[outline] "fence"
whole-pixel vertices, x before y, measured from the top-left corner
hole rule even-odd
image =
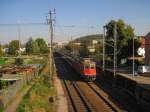
[[[9,102],[16,96],[17,92],[23,88],[23,86],[27,85],[30,81],[31,83],[31,80],[37,76],[38,76],[38,71],[34,71],[32,74],[28,75],[26,73],[26,75],[21,78],[23,79],[18,80],[15,82],[10,86],[6,89],[2,89],[1,92],[0,97],[1,95],[0,106],[1,107],[6,107]]]

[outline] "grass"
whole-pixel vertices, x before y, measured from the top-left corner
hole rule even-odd
[[[48,72],[49,74],[49,64],[47,62],[47,58],[46,56],[42,59],[26,59],[23,61],[27,64],[32,64],[37,63],[45,65],[41,72],[41,74],[38,78],[34,80],[35,82],[34,84],[23,98],[23,99],[19,105],[16,112],[54,112],[55,110],[55,103],[51,103],[49,102],[49,98],[53,96],[56,96],[56,90],[54,88],[50,88],[50,84],[49,77]],[[8,59],[3,61],[5,61],[5,62],[10,63],[14,63],[14,60]],[[0,112],[4,110],[0,108]],[[46,75],[41,75],[43,74],[48,74]],[[3,65],[4,63],[4,62],[2,63]]]
[[[2,58],[0,58],[0,65],[1,65],[5,64],[5,60]]]
[[[47,56],[43,56],[43,59],[39,59],[42,57],[38,58],[30,58],[24,59],[24,64],[38,64],[36,63],[41,64],[45,64],[47,61]],[[8,59],[1,57],[0,58],[0,64],[1,66],[6,65],[14,64],[15,60],[14,58],[6,58]]]
[[[1,57],[0,58],[0,65],[9,65],[14,63],[16,61],[13,59],[5,59]]]
[[[16,96],[9,101],[6,106],[6,107],[14,101],[18,94],[20,94],[23,90],[27,88],[27,85],[24,85],[16,94]],[[0,110],[0,112],[1,112],[1,111]]]
[[[37,64],[37,63],[41,64],[45,64],[47,61],[47,57],[43,56],[43,59],[40,59],[36,58],[38,59],[34,58],[29,58],[24,60],[25,64]]]
[[[0,112],[4,112],[4,108],[2,107],[0,107]]]
[[[56,95],[56,92],[54,88],[52,89],[50,89],[50,87],[48,75],[43,75],[43,76],[39,78],[35,84],[24,97],[17,110],[17,112],[53,112],[55,111],[54,106],[54,104],[49,102],[49,98]]]

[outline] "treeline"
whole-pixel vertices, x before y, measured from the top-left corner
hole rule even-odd
[[[49,52],[49,48],[46,42],[43,38],[38,38],[34,40],[33,38],[29,38],[29,39],[24,45],[20,44],[22,43],[18,41],[20,40],[13,40],[9,42],[11,43],[4,45],[5,46],[0,45],[0,55],[16,55],[25,54],[29,55],[42,54],[47,54]]]
[[[102,43],[103,35],[101,34],[92,34],[94,35],[89,35],[81,37],[78,38],[69,42],[64,48],[66,50],[71,53],[75,55],[78,55],[82,57],[87,57],[94,54],[94,55],[96,54],[100,54],[102,51]],[[94,49],[94,52],[91,52],[90,49]]]
[[[114,41],[115,26],[116,24],[116,46],[117,50],[116,51],[117,59],[117,63],[119,64],[124,60],[128,60],[128,58],[133,56],[133,38],[134,40],[134,52],[135,56],[138,56],[137,51],[140,46],[141,43],[140,42],[139,38],[135,35],[134,30],[134,28],[130,25],[126,23],[121,19],[117,20],[116,22],[116,20],[112,20],[108,23],[107,23],[105,27],[106,29],[106,34],[105,41],[106,39],[105,44],[106,42],[105,48],[106,56],[107,54],[106,59],[108,59],[113,60],[114,58],[112,54],[114,53],[114,43],[115,39]]]
[[[141,44],[140,37],[137,37],[134,32],[134,28],[130,25],[124,22],[124,20],[120,19],[118,20],[112,20],[108,22],[105,26],[105,47],[105,59],[106,61],[110,61],[113,64],[112,62],[114,61],[114,45],[115,41],[114,36],[115,30],[116,32],[116,45],[117,51],[116,49],[117,60],[117,64],[127,63],[129,58],[133,56],[133,38],[134,40],[134,52],[135,56],[138,56],[137,51]],[[103,43],[102,38],[103,40],[103,35],[88,35],[90,36],[81,37],[70,42],[65,48],[65,49],[71,51],[69,52],[74,52],[78,51],[78,55],[79,55],[82,57],[87,57],[91,55],[95,56],[99,56],[98,60],[99,59],[102,60]],[[91,53],[90,50],[91,46],[95,51]],[[97,42],[96,44],[92,44],[93,40],[96,40]],[[74,45],[74,43],[80,43],[80,45]]]
[[[45,40],[41,38],[37,38],[36,40],[33,40],[31,37],[26,44],[25,46],[26,50],[26,53],[30,55],[31,54],[44,54],[49,52],[49,50],[48,46],[45,41]]]

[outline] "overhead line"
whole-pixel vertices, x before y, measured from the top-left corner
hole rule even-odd
[[[48,25],[45,23],[20,23],[20,25]],[[18,24],[17,23],[13,24],[1,24],[0,22],[0,26],[18,26]]]
[[[66,28],[70,27],[69,28],[81,27],[86,28],[86,27],[91,28],[98,28],[98,26],[90,26],[86,25],[88,26],[84,25],[55,25],[55,27],[68,27]],[[48,25],[45,23],[20,23],[20,25]],[[11,24],[8,23],[4,24],[6,23],[2,24],[4,23],[0,23],[0,26],[17,26],[19,24],[17,23],[9,23]]]

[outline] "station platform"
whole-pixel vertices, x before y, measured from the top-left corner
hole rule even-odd
[[[134,81],[140,86],[146,89],[150,90],[150,73],[148,74],[136,74],[133,76],[132,72],[128,70],[117,70],[116,73],[117,74],[129,79]],[[109,71],[113,73],[113,69],[107,69],[105,70]]]
[[[141,75],[137,75],[133,76],[132,74],[118,73],[116,73],[122,76],[130,79],[135,81],[142,87],[146,89],[150,90],[150,77],[145,76]],[[146,74],[149,75],[150,75],[150,74]]]

